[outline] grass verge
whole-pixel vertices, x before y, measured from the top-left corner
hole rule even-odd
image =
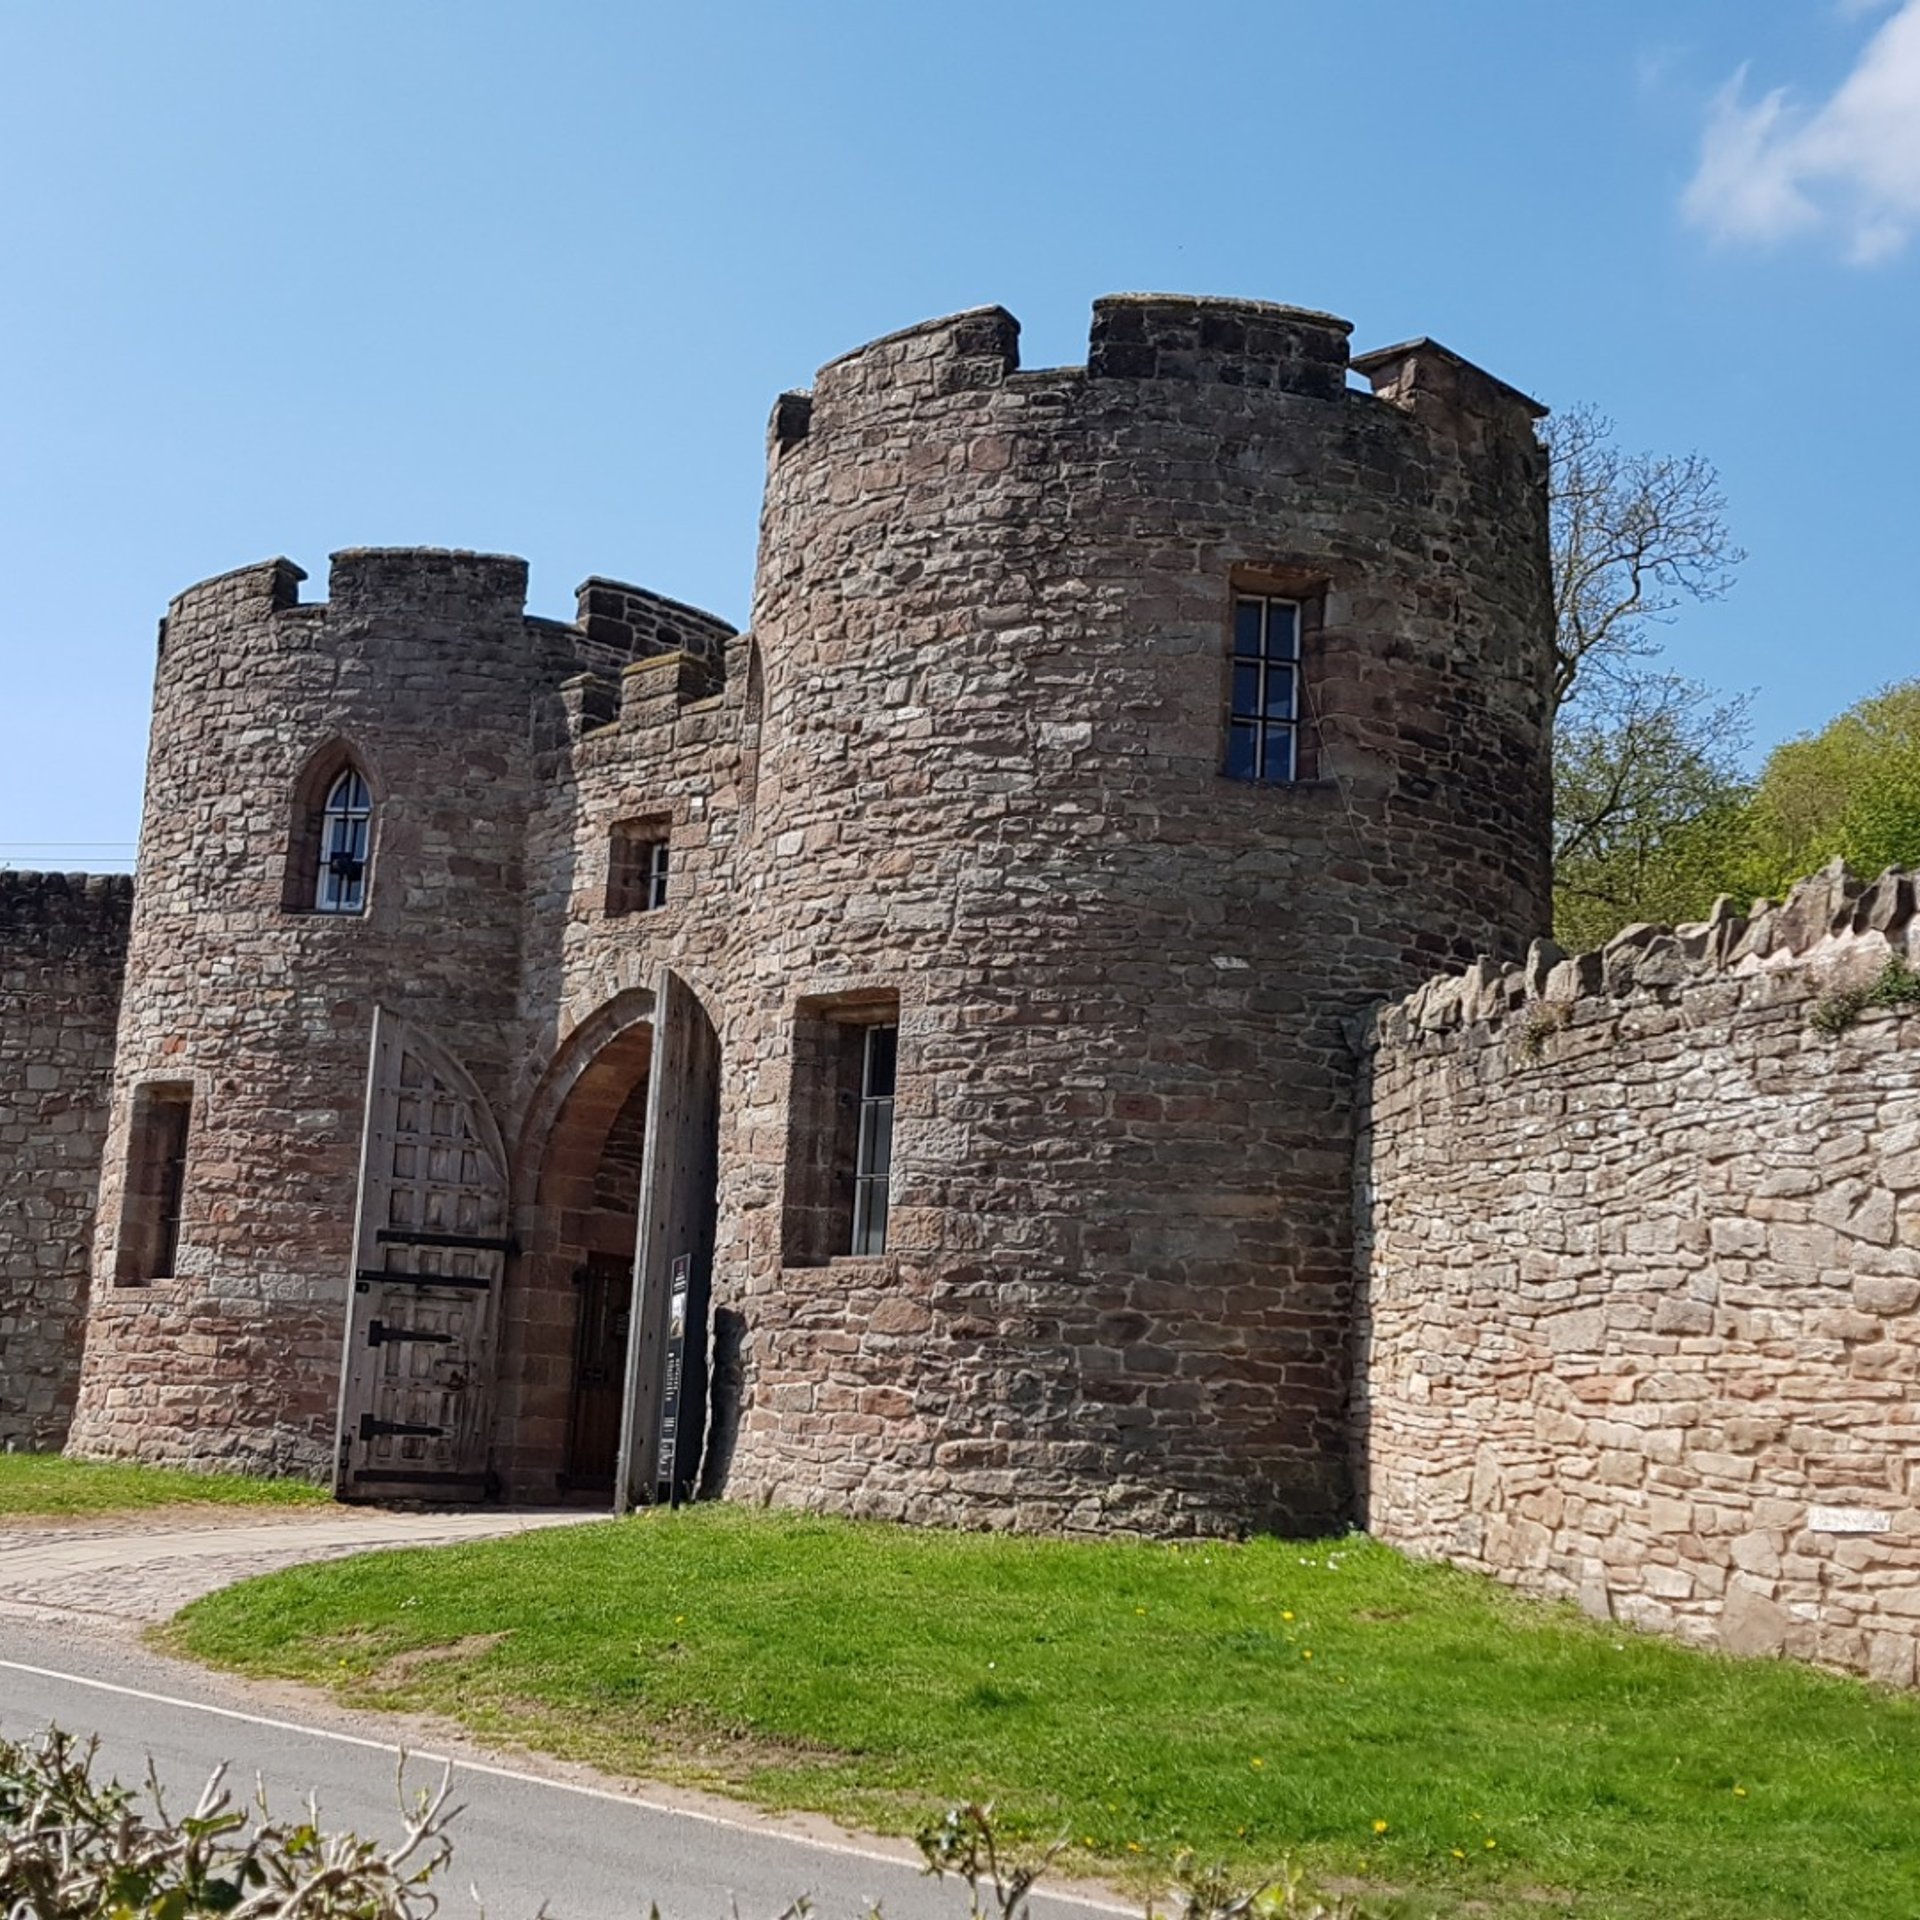
[[[1786,1664],[1731,1661],[1592,1623],[1452,1569],[1412,1563],[1373,1542],[1208,1544],[1078,1543],[939,1533],[706,1507],[445,1549],[379,1554],[272,1575],[196,1601],[166,1630],[173,1645],[222,1666],[319,1682],[358,1704],[447,1712],[476,1730],[610,1767],[720,1786],[766,1806],[812,1808],[882,1830],[909,1830],[945,1801],[993,1799],[1005,1829],[1040,1839],[1071,1834],[1080,1866],[1153,1864],[1188,1846],[1256,1872],[1288,1853],[1319,1873],[1429,1894],[1440,1912],[1608,1920],[1883,1920],[1920,1913],[1920,1702]]]
[[[85,1462],[47,1454],[0,1454],[0,1522],[14,1515],[80,1515],[188,1504],[278,1506],[325,1503],[327,1492],[307,1482],[199,1472],[116,1463]]]

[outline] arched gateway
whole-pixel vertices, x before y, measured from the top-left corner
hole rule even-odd
[[[385,1010],[377,1011],[369,1075],[337,1443],[336,1489],[342,1498],[604,1498],[621,1506],[679,1495],[693,1484],[704,1435],[706,1310],[713,1240],[717,1043],[697,999],[670,974],[659,991],[629,990],[598,1010],[563,1043],[533,1096],[511,1164],[486,1101],[460,1063],[428,1036]]]

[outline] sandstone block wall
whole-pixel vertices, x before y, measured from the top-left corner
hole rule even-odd
[[[1096,302],[1085,367],[1021,369],[1015,318],[996,307],[928,323],[843,356],[775,409],[753,631],[765,678],[750,824],[741,826],[720,1005],[725,1097],[718,1303],[740,1326],[744,1400],[729,1492],[944,1523],[1164,1530],[1337,1525],[1349,1513],[1343,1424],[1351,1295],[1348,1187],[1355,1071],[1342,1020],[1457,955],[1519,951],[1546,914],[1544,468],[1529,401],[1427,341],[1357,361],[1377,391],[1350,390],[1345,321],[1263,303],[1139,295]],[[892,1230],[884,1256],[793,1264],[791,1138],[810,1100],[799,1010],[887,993],[901,1009]],[[1234,591],[1296,592],[1325,613],[1307,664],[1314,777],[1268,786],[1223,777]]]
[[[166,619],[77,1448],[317,1471],[328,1462],[346,1302],[368,1028],[377,1001],[463,1065],[501,1126],[513,1186],[490,1466],[512,1496],[550,1498],[578,1456],[580,1299],[633,1233],[630,1148],[652,1062],[651,996],[667,966],[694,992],[718,1037],[717,1450],[732,1495],[946,1523],[1171,1531],[1330,1526],[1347,1518],[1355,1015],[1480,951],[1516,957],[1547,912],[1548,569],[1538,407],[1430,340],[1349,360],[1344,320],[1261,303],[1128,294],[1096,303],[1085,366],[1022,370],[1014,318],[996,307],[927,323],[845,355],[775,407],[752,636],[634,586],[589,580],[573,624],[526,617],[524,566],[503,556],[362,549],[336,555],[326,602],[301,604],[298,569],[273,561],[192,588]],[[849,1028],[886,1006],[900,1023],[888,1249],[859,1258],[806,1236],[807,1184]],[[1262,786],[1225,777],[1237,592],[1291,597],[1308,608],[1301,779]],[[132,1114],[152,1082],[193,1092],[176,1271],[130,1282],[121,1244]],[[349,749],[374,790],[374,850],[365,914],[315,914],[291,852],[299,798]],[[608,881],[616,849],[667,842],[667,899],[640,907]]]
[[[1525,399],[1425,341],[1363,362],[1385,398],[1348,389],[1345,322],[1256,303],[1139,296],[1098,303],[1085,367],[1021,370],[1014,318],[996,308],[931,322],[848,354],[775,408],[753,634],[725,642],[720,686],[692,644],[571,681],[548,721],[554,752],[529,834],[524,1024],[551,1033],[521,1107],[519,1240],[502,1389],[518,1432],[509,1484],[540,1486],[567,1383],[567,1248],[589,1231],[560,1206],[578,1060],[630,1053],[614,1015],[671,966],[701,997],[720,1037],[720,1173],[715,1268],[715,1449],[706,1483],[733,1496],[950,1524],[1166,1531],[1344,1519],[1353,1061],[1342,1019],[1483,947],[1518,953],[1545,913],[1543,469]],[[799,1247],[822,1045],[836,1011],[890,1004],[901,1023],[890,1236],[879,1257]],[[1254,579],[1325,600],[1311,668],[1317,777],[1258,789],[1222,777],[1231,600]],[[649,913],[607,911],[612,833],[636,817],[671,833],[669,904]]]
[[[1725,910],[1698,928],[1628,930],[1602,952],[1568,960],[1542,945],[1518,972],[1487,965],[1428,986],[1371,1022],[1369,1112],[1357,1162],[1361,1306],[1355,1435],[1368,1527],[1388,1540],[1638,1624],[1743,1652],[1787,1651],[1904,1683],[1914,1680],[1920,1608],[1920,1007],[1901,1002],[1899,964],[1920,965],[1914,874],[1890,873],[1870,887],[1830,870],[1751,921]],[[1884,978],[1897,988],[1847,1025],[1844,993]]]
[[[65,1441],[79,1371],[97,1183],[108,1118],[114,1036],[133,894],[130,877],[0,872],[0,1445],[49,1450]]]
[[[505,555],[355,548],[334,555],[325,601],[300,601],[301,570],[281,559],[205,581],[175,599],[163,624],[132,933],[83,1382],[71,1443],[80,1452],[324,1474],[332,1463],[373,1006],[383,1004],[455,1054],[500,1112],[530,1041],[519,1024],[519,965],[528,909],[523,835],[535,788],[532,714],[586,658],[617,659],[620,637],[526,616],[526,563]],[[150,1080],[190,1084],[193,1094],[177,1272],[148,1284],[127,1284],[118,1259],[135,1091]],[[286,877],[302,835],[318,832],[299,807],[309,768],[349,752],[373,789],[373,844],[365,913],[320,914]]]

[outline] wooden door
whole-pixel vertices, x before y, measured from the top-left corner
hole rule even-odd
[[[569,1488],[613,1491],[622,1415],[626,1353],[632,1293],[632,1256],[593,1255],[578,1272],[579,1303],[566,1475]]]
[[[341,1391],[336,1491],[343,1500],[392,1498],[479,1499],[488,1492],[487,1461],[495,1321],[508,1238],[506,1159],[486,1104],[456,1061],[404,1023],[380,1010],[376,1015],[363,1144],[354,1268]]]
[[[617,1510],[688,1497],[698,1480],[705,1421],[707,1326],[717,1203],[719,1040],[696,994],[677,974],[662,968],[656,1002],[635,1278],[615,1503]]]

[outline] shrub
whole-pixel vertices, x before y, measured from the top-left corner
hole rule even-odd
[[[0,1890],[9,1920],[200,1920],[427,1920],[438,1904],[426,1884],[447,1857],[447,1784],[412,1801],[403,1839],[390,1850],[351,1834],[326,1834],[313,1816],[292,1824],[271,1819],[263,1802],[250,1811],[235,1804],[220,1769],[203,1788],[192,1811],[175,1819],[151,1776],[145,1811],[129,1788],[92,1777],[96,1746],[52,1728],[30,1745],[0,1739]]]

